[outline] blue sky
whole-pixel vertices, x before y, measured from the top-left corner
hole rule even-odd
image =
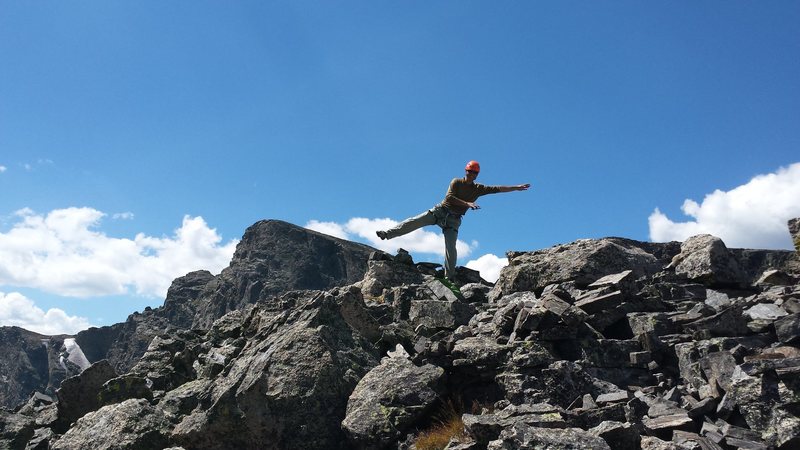
[[[0,0],[0,245],[0,323],[53,332],[122,321],[130,312],[161,304],[168,281],[192,269],[222,270],[246,227],[263,218],[283,219],[393,251],[399,245],[411,249],[417,260],[442,261],[441,237],[433,227],[400,241],[374,242],[374,230],[426,210],[441,200],[451,178],[461,176],[467,160],[480,160],[483,170],[477,181],[488,184],[532,183],[531,190],[480,198],[481,210],[467,213],[460,232],[461,266],[483,257],[482,270],[496,274],[507,250],[533,250],[582,238],[621,236],[642,240],[680,240],[703,231],[719,235],[731,246],[789,248],[785,220],[800,215],[800,3],[788,1],[620,2],[385,2],[255,2],[157,1],[15,2]]]

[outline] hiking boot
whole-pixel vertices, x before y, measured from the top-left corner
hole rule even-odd
[[[387,238],[387,233],[386,231],[382,231],[378,230],[380,231],[376,231],[376,235],[382,240],[386,240]]]

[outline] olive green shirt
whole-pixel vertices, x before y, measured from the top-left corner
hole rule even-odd
[[[452,200],[454,197],[466,202],[474,202],[479,197],[483,195],[497,193],[501,192],[499,186],[489,186],[477,183],[470,184],[463,178],[456,178],[451,181],[445,199],[440,204],[453,213],[460,216],[465,214],[468,208],[457,204]]]

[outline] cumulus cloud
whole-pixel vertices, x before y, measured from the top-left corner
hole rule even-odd
[[[370,245],[386,252],[393,253],[402,248],[412,253],[434,254],[443,257],[444,251],[443,234],[430,231],[433,227],[418,229],[404,236],[389,240],[381,240],[374,233],[378,230],[385,230],[396,226],[399,222],[386,218],[377,219],[359,218],[352,218],[343,224],[313,220],[309,221],[304,227],[342,239],[367,241]],[[456,246],[459,256],[468,256],[476,245],[476,243],[469,244],[458,239]]]
[[[793,247],[787,228],[787,221],[800,215],[800,163],[795,163],[787,167],[780,168],[774,173],[758,175],[745,184],[728,191],[717,190],[705,196],[701,203],[689,199],[685,200],[681,208],[684,214],[693,219],[683,222],[673,221],[657,208],[648,218],[651,240],[658,242],[673,241],[682,241],[693,235],[706,233],[720,237],[729,247],[748,248],[792,249]]]
[[[67,315],[62,309],[52,308],[45,312],[32,301],[20,293],[14,292],[6,294],[0,291],[0,326],[17,326],[27,330],[46,335],[75,334],[92,326],[87,318]]]
[[[164,297],[172,279],[194,270],[205,269],[215,273],[228,265],[237,244],[235,239],[223,245],[221,236],[200,217],[185,216],[181,225],[171,237],[153,237],[140,233],[133,239],[111,237],[96,229],[105,214],[92,208],[69,208],[50,211],[47,215],[38,214],[27,208],[16,212],[17,221],[7,233],[0,233],[0,284],[34,288],[65,296],[84,297],[135,293],[147,296]]]
[[[485,254],[477,259],[469,261],[466,265],[468,268],[479,271],[481,275],[481,277],[490,282],[495,282],[499,277],[501,270],[508,265],[508,258],[501,258],[493,254]]]
[[[0,165],[0,173],[2,173],[6,171],[7,169],[7,167]]]

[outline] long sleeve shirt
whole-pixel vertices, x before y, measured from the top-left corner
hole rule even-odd
[[[479,197],[483,195],[502,192],[499,186],[489,186],[477,183],[469,183],[463,178],[454,178],[451,182],[444,200],[440,204],[445,207],[453,213],[459,215],[464,215],[468,209],[467,207],[457,204],[452,200],[454,197],[466,202],[474,202]]]

